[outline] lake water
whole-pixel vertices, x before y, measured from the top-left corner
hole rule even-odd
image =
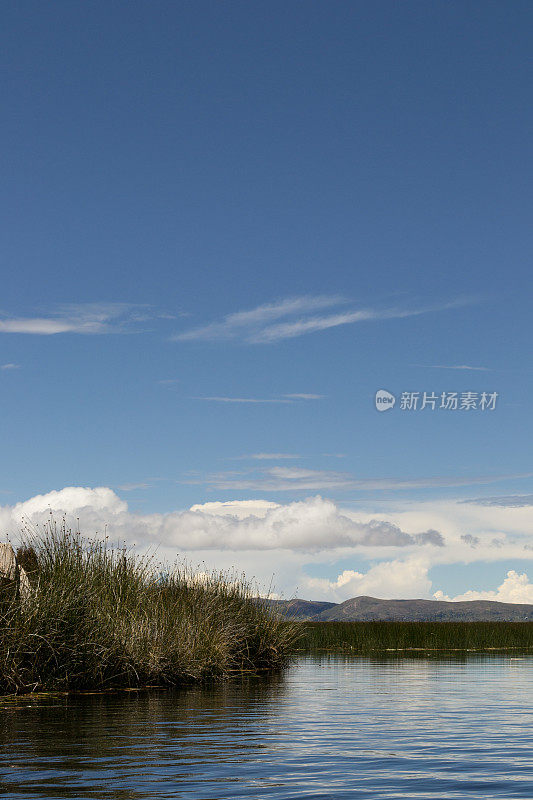
[[[1,798],[101,798],[107,800],[151,800],[155,798],[193,798],[197,800],[319,798],[447,799],[533,798],[533,658],[475,657],[463,661],[426,659],[376,660],[336,657],[302,658],[282,676],[274,679],[238,681],[216,689],[37,699],[21,698],[1,712],[0,791]]]

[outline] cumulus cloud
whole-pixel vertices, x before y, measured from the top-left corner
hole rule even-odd
[[[533,585],[530,581],[526,573],[520,574],[514,570],[509,570],[503,582],[496,590],[489,590],[483,591],[469,590],[462,594],[452,597],[447,596],[440,590],[434,593],[434,598],[438,600],[457,601],[486,600],[511,603],[533,604]]]
[[[279,507],[279,504],[270,501],[262,500],[236,500],[234,501],[213,501],[194,505],[188,510],[218,515],[226,515],[235,517],[241,519],[250,516],[264,517],[268,511]]]
[[[310,553],[349,547],[408,547],[439,546],[443,544],[442,536],[436,530],[408,533],[391,523],[372,519],[363,523],[342,514],[334,503],[319,496],[283,505],[260,501],[246,501],[197,505],[188,510],[146,515],[130,512],[126,503],[107,487],[90,488],[67,487],[0,510],[0,523],[13,529],[23,517],[34,523],[44,522],[50,513],[79,519],[84,531],[106,530],[112,538],[146,544],[159,544],[176,551],[227,550],[286,550]]]
[[[68,514],[89,512],[102,514],[113,518],[122,513],[127,512],[127,503],[119,498],[113,490],[107,487],[86,488],[82,487],[67,487],[60,490],[54,490],[42,495],[37,495],[25,501],[18,503],[12,507],[2,507],[3,512],[10,511],[14,519],[23,517],[34,518],[43,513],[55,512]]]
[[[171,560],[182,554],[192,563],[209,562],[208,569],[236,567],[267,585],[275,574],[275,587],[292,595],[295,590],[308,599],[343,599],[360,594],[388,597],[431,596],[428,574],[438,575],[439,565],[480,561],[493,562],[516,560],[515,567],[533,556],[533,507],[485,506],[452,501],[373,503],[370,509],[341,507],[317,495],[298,502],[277,503],[262,499],[217,501],[194,505],[184,510],[147,514],[135,512],[110,487],[67,487],[12,505],[0,506],[0,536],[16,538],[23,517],[32,524],[47,522],[51,510],[56,520],[65,515],[73,528],[78,518],[81,530],[90,535],[107,532],[112,540],[135,544],[143,551],[156,549],[160,558]],[[452,599],[484,598],[527,602],[532,588],[527,578],[513,571],[498,589],[463,593]],[[328,570],[338,561],[336,579],[310,578],[307,571]],[[434,588],[447,589],[437,582]],[[307,480],[299,471],[299,480]]]
[[[417,558],[381,562],[369,568],[368,572],[360,572],[353,570],[344,570],[334,581],[318,578],[308,578],[305,588],[314,596],[334,598],[340,602],[361,595],[371,596],[385,599],[427,597],[431,587],[431,582],[428,576],[428,563],[425,559]]]

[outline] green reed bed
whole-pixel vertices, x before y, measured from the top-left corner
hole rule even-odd
[[[195,576],[187,566],[163,568],[152,559],[110,547],[105,540],[88,540],[53,521],[43,529],[26,533],[18,552],[19,562],[28,572],[32,589],[27,597],[17,597],[10,586],[4,586],[0,598],[0,692],[100,689],[112,687],[169,686],[223,678],[238,673],[280,669],[287,661],[296,628],[281,621],[255,600],[247,581],[222,573]]]
[[[309,652],[330,651],[360,653],[367,653],[379,651],[440,650],[458,651],[527,650],[533,647],[533,622],[423,622],[370,621],[366,622],[298,622],[298,636],[295,646],[298,651]]]

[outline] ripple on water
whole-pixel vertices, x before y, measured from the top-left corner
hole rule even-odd
[[[303,658],[282,677],[238,681],[213,689],[97,696],[23,699],[2,711],[0,798],[151,800],[155,798],[186,798],[194,800],[321,798],[350,798],[444,800],[489,800],[493,798],[533,799],[533,716],[530,705],[533,694],[533,658],[475,657],[461,660],[415,659],[369,659],[328,656],[321,658]]]

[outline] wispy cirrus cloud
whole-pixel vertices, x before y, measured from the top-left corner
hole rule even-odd
[[[7,370],[5,371],[19,369],[21,365],[14,363],[7,363],[0,365],[0,369],[3,370]]]
[[[180,481],[189,484],[205,485],[219,491],[236,491],[247,490],[267,492],[274,491],[303,491],[328,490],[353,487],[353,477],[347,474],[324,470],[316,470],[294,467],[273,466],[266,469],[260,469],[246,470],[241,472],[225,471],[192,478]]]
[[[460,501],[464,504],[474,504],[482,506],[491,506],[511,508],[519,508],[529,506],[533,506],[533,494],[525,494],[521,495],[508,495],[492,497],[478,498]]]
[[[268,453],[257,453],[236,457],[240,460],[282,460],[286,459],[288,460],[301,458],[301,456],[297,454],[283,453]]]
[[[304,458],[301,454],[277,452],[272,453],[268,452],[262,452],[258,453],[246,454],[235,457],[231,460],[255,460],[259,461],[276,460],[298,460]],[[326,453],[322,456],[332,458],[345,458],[347,454],[335,453]]]
[[[227,315],[220,321],[214,322],[176,334],[173,338],[180,341],[204,340],[208,341],[215,340],[248,339],[256,332],[267,329],[274,321],[282,318],[308,314],[324,308],[338,306],[346,302],[344,298],[337,296],[327,296],[323,295],[313,296],[306,295],[284,299],[277,302],[262,305],[250,310],[237,312]]]
[[[289,404],[300,401],[323,399],[326,396],[311,394],[285,394],[278,397],[269,398],[247,397],[215,396],[196,396],[190,399],[223,403],[252,404]]]
[[[250,397],[246,398],[240,397],[218,396],[197,396],[190,399],[205,401],[224,403],[249,404],[275,404],[282,403],[286,404],[292,402],[288,399],[282,398],[254,398]]]
[[[291,393],[283,395],[283,396],[289,399],[300,400],[319,400],[327,398],[325,395],[308,393]]]
[[[493,371],[489,368],[484,366],[476,366],[463,364],[461,365],[452,365],[418,364],[414,364],[410,366],[425,368],[430,369],[452,370],[467,371]]]
[[[469,301],[463,299],[444,304],[418,308],[396,308],[378,309],[374,308],[344,309],[350,302],[347,298],[336,296],[314,296],[306,295],[259,306],[251,310],[238,312],[226,316],[221,320],[176,334],[173,339],[179,341],[233,341],[251,344],[268,344],[349,324],[367,321],[406,318],[457,307],[464,305]],[[337,309],[328,313],[316,313],[325,309]]]
[[[487,485],[531,476],[531,473],[507,475],[463,476],[441,476],[413,478],[358,478],[350,473],[330,470],[321,470],[284,466],[273,466],[265,469],[256,469],[239,472],[229,471],[214,473],[180,481],[182,483],[207,486],[218,491],[302,492],[351,490],[356,491],[397,491],[417,489],[449,488],[480,485]]]
[[[146,313],[140,314],[139,310],[142,306],[125,303],[87,303],[62,305],[52,313],[41,316],[20,316],[16,317],[5,314],[0,314],[0,333],[17,334],[52,335],[70,333],[90,335],[123,332],[130,329],[132,323],[147,320]]]

